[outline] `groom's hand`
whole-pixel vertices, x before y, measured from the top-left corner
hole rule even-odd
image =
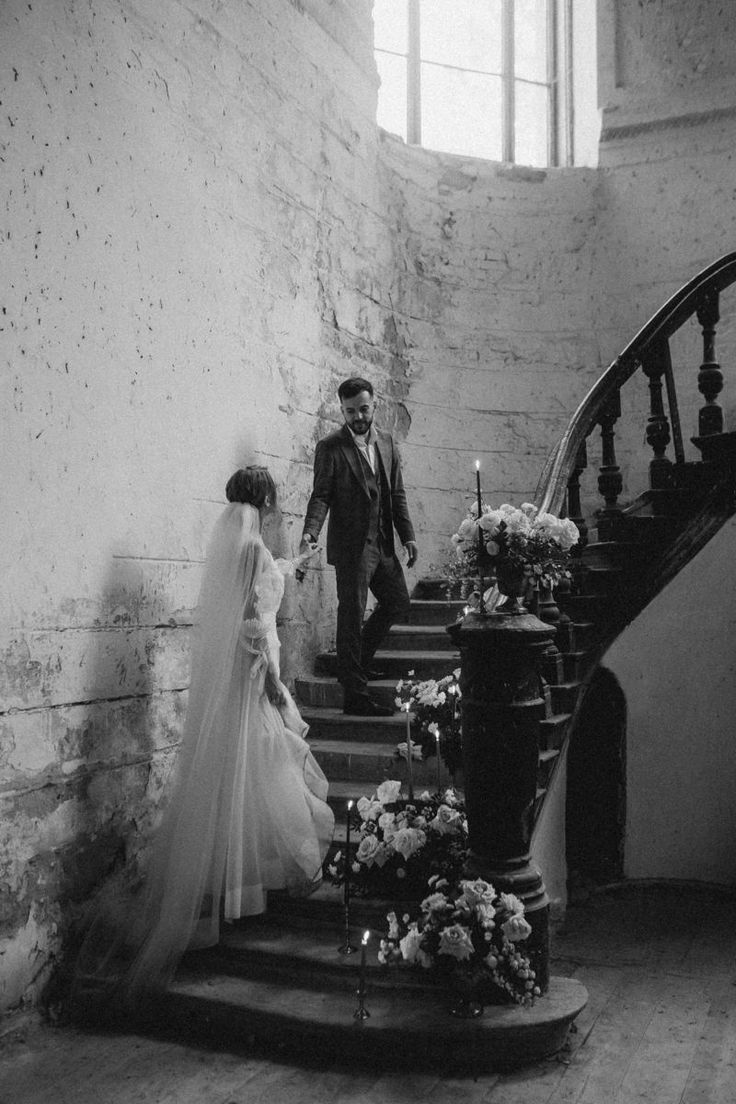
[[[408,541],[403,545],[407,553],[407,567],[411,568],[417,560],[418,554],[418,548],[416,542],[412,541]]]
[[[299,548],[299,558],[303,558],[295,569],[295,576],[298,582],[304,581],[305,573],[302,564],[313,555],[317,550],[316,540],[306,533],[301,540]]]

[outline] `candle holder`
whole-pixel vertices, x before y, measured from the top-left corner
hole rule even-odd
[[[348,956],[356,953],[358,948],[351,942],[350,927],[350,920],[349,897],[344,906],[344,942],[338,949],[338,953],[344,956]]]
[[[346,815],[345,873],[344,890],[344,942],[338,949],[338,953],[345,956],[349,956],[357,951],[357,947],[351,943],[350,934],[350,872],[351,868],[350,845],[350,816],[354,801],[349,800],[347,804]]]
[[[365,977],[366,965],[366,948],[370,935],[370,931],[365,931],[361,943],[361,955],[358,984],[356,991],[356,995],[358,999],[358,1006],[352,1017],[360,1022],[370,1018],[370,1014],[365,1007],[366,981]]]
[[[413,745],[411,735],[410,703],[408,701],[405,706],[406,710],[406,732],[407,754],[407,779],[408,801],[413,802],[414,798],[413,775]]]

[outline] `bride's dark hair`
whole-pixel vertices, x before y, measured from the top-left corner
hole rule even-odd
[[[262,466],[249,466],[235,472],[227,482],[225,492],[228,502],[233,502],[249,504],[259,509],[265,504],[267,498],[270,498],[270,506],[275,505],[276,497],[276,487],[273,479],[267,468]]]

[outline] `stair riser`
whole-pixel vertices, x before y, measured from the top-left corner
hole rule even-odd
[[[560,749],[565,736],[570,718],[566,713],[562,719],[552,718],[540,722],[540,750]]]
[[[587,1002],[587,993],[581,984],[565,979],[554,979],[555,989],[546,1004],[539,1002],[542,1013],[513,1007],[491,1008],[476,1022],[457,1021],[447,1013],[453,997],[445,992],[420,997],[410,993],[394,1000],[383,990],[374,987],[372,1004],[369,990],[365,1001],[370,1017],[362,1024],[353,1018],[357,1005],[353,992],[329,993],[330,1011],[319,994],[298,989],[292,1002],[287,992],[280,1001],[269,994],[267,1004],[261,996],[253,1005],[232,999],[232,986],[216,985],[194,994],[171,991],[140,1017],[140,1025],[150,1034],[178,1042],[191,1040],[192,1045],[226,1048],[251,1058],[255,1047],[278,1045],[277,1060],[283,1061],[284,1047],[290,1055],[313,1064],[317,1054],[322,1062],[355,1063],[363,1075],[369,1070],[374,1078],[388,1068],[402,1072],[427,1069],[446,1075],[448,1068],[460,1076],[476,1076],[542,1060],[558,1052],[565,1042],[570,1024]],[[297,1001],[307,1001],[310,1007],[300,1007]],[[354,969],[353,987],[357,979],[357,965]]]
[[[344,956],[339,954],[338,948],[344,944],[344,923],[335,922],[335,961],[331,963],[318,962],[312,965],[302,959],[270,954],[260,955],[251,951],[244,955],[221,953],[209,957],[197,969],[204,969],[205,965],[213,972],[230,976],[293,984],[296,978],[301,987],[322,990],[354,991],[356,985],[357,963],[359,955]],[[365,970],[366,984],[373,990],[381,989],[392,991],[396,989],[426,998],[427,984],[421,982],[420,977],[405,970],[391,970],[367,961]],[[374,932],[374,942],[386,935],[388,925],[384,915],[382,925]],[[351,925],[352,940],[357,944],[359,933]]]
[[[563,678],[561,681],[569,682],[582,680],[591,661],[585,653],[570,653],[562,655],[563,663]]]
[[[597,622],[605,612],[606,604],[606,599],[604,595],[597,595],[586,594],[584,595],[558,595],[557,600],[559,608],[566,613],[573,621],[582,622]]]
[[[440,678],[452,673],[459,664],[459,653],[448,651],[446,659],[427,656],[418,652],[409,659],[386,652],[379,653],[376,658],[376,662],[386,673],[389,678],[406,679],[413,669],[415,679]],[[317,657],[315,668],[317,675],[336,677],[336,656],[332,653],[323,653]]]
[[[571,713],[574,708],[579,690],[578,686],[551,686],[550,689],[552,706],[555,713]]]
[[[412,602],[407,622],[412,625],[428,625],[444,627],[455,622],[463,612],[464,603],[460,602],[451,603],[426,601],[419,604]]]
[[[410,632],[405,627],[401,631],[391,630],[382,646],[383,650],[415,651],[419,652],[426,651],[455,651],[455,646],[445,628],[438,626],[436,631],[429,633]],[[380,665],[385,668],[385,662]]]
[[[381,781],[388,779],[402,780],[406,778],[406,761],[397,757],[385,755],[368,756],[364,755],[351,755],[347,749],[345,753],[317,753],[315,757],[328,778],[337,778],[347,781],[357,781],[365,784],[365,794],[372,793]],[[436,773],[434,767],[428,762],[415,761],[413,768],[414,785],[420,784],[424,787],[435,779]]]

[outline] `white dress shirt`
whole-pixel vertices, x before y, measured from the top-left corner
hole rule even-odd
[[[356,435],[348,425],[348,428],[356,446],[368,463],[371,470],[375,475],[376,471],[375,458],[375,449],[377,438],[377,434],[373,424],[365,435]]]

